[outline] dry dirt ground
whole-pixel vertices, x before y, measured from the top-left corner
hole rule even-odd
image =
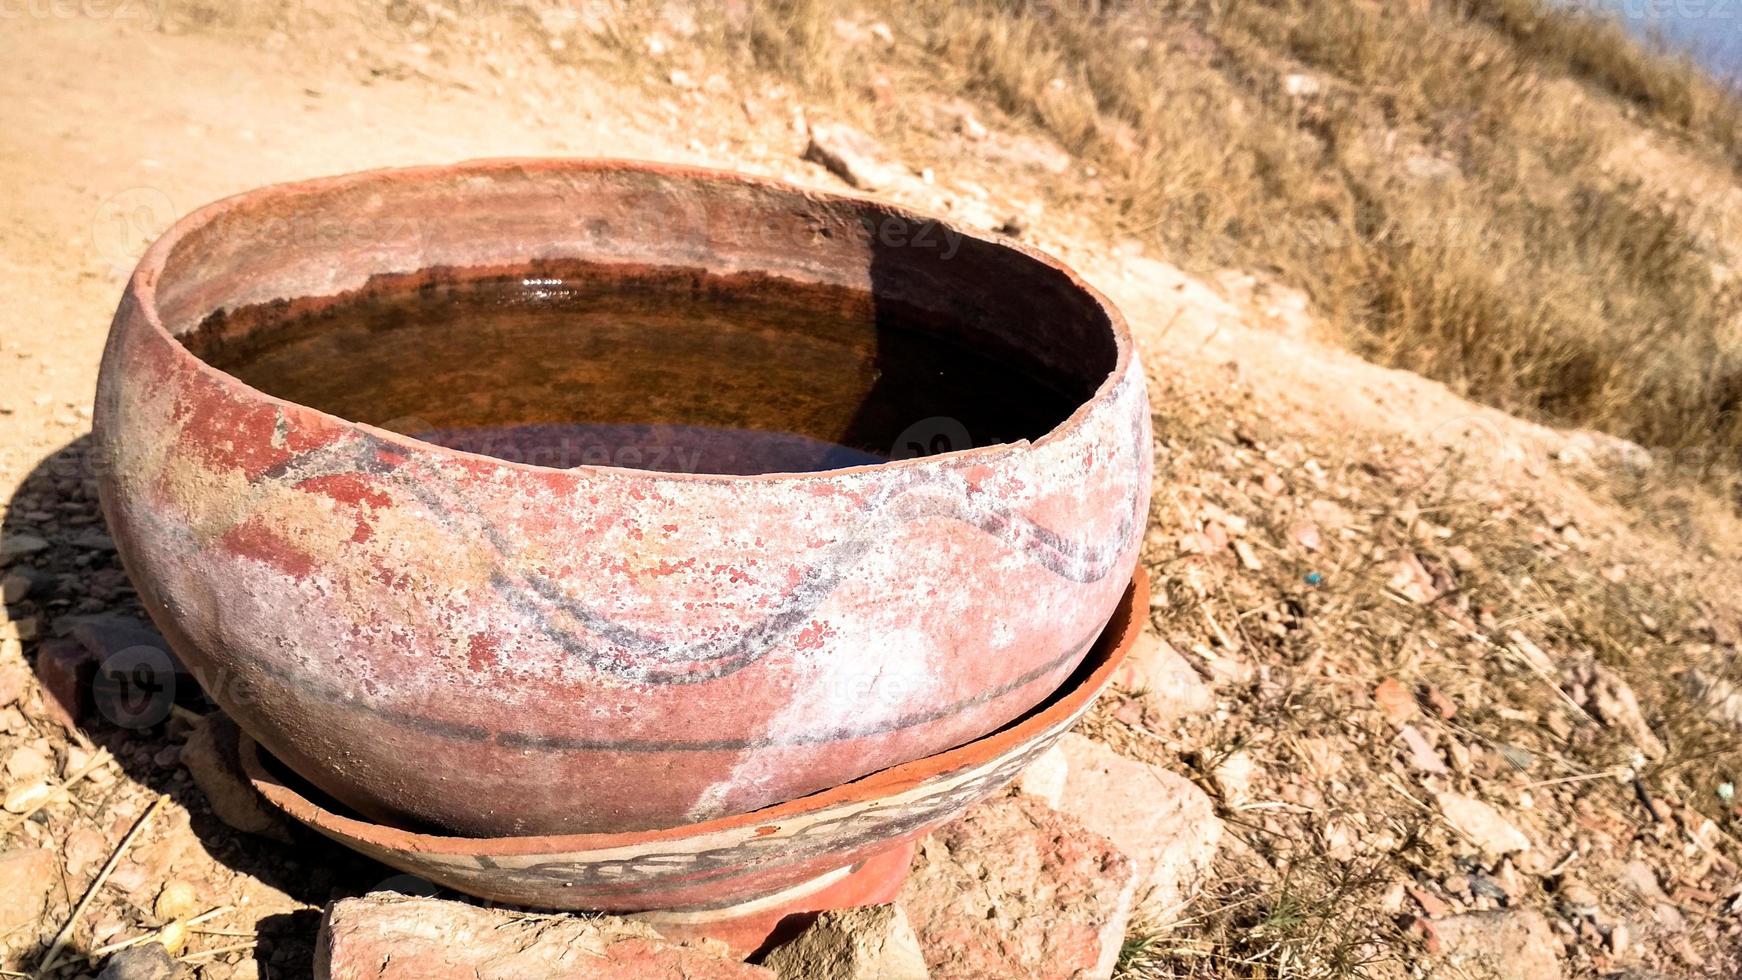
[[[1416,376],[1375,367],[1333,347],[1304,298],[1239,269],[1195,278],[1131,241],[1107,240],[1091,216],[1048,208],[1048,188],[1078,166],[993,109],[975,107],[989,134],[972,140],[946,121],[886,142],[908,171],[882,194],[971,223],[1010,230],[1069,261],[1121,305],[1141,343],[1156,414],[1157,483],[1146,555],[1155,583],[1153,626],[1214,692],[1209,713],[1178,719],[1161,691],[1111,697],[1085,727],[1123,752],[1175,769],[1211,792],[1230,831],[1218,868],[1187,909],[1152,910],[1133,932],[1123,967],[1130,975],[1405,976],[1451,962],[1437,922],[1470,910],[1540,911],[1569,976],[1734,976],[1742,966],[1742,849],[1730,782],[1737,738],[1738,530],[1730,508],[1668,479],[1637,449],[1600,435],[1552,431],[1473,404]],[[138,611],[101,526],[83,457],[98,356],[122,282],[148,239],[193,206],[262,184],[376,167],[492,156],[607,155],[731,167],[840,191],[840,180],[804,159],[806,97],[780,84],[714,76],[685,61],[682,11],[589,53],[573,50],[573,24],[516,4],[461,4],[462,22],[384,17],[378,8],[324,0],[256,12],[121,1],[10,6],[0,16],[0,318],[0,485],[8,537],[42,539],[43,549],[13,558],[0,669],[16,675],[79,616]],[[56,885],[41,918],[1,938],[0,969],[30,969],[123,838],[161,793],[170,797],[77,919],[61,976],[94,971],[85,954],[152,932],[165,882],[188,882],[201,919],[186,947],[205,978],[305,975],[320,906],[380,884],[389,871],[310,840],[291,848],[235,833],[216,820],[178,761],[189,718],[131,731],[94,717],[74,734],[56,725],[32,679],[0,695],[0,790],[71,784],[25,820],[0,813],[0,849],[50,849]]]

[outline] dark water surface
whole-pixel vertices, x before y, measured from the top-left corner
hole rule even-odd
[[[551,466],[608,465],[667,471],[745,474],[827,469],[1037,437],[1063,422],[1089,392],[1036,366],[994,360],[953,340],[956,324],[895,309],[864,291],[809,285],[759,275],[709,276],[695,270],[632,271],[544,263],[518,270],[441,271],[384,279],[344,297],[267,304],[213,315],[182,339],[201,358],[266,393],[342,416],[484,455]]]

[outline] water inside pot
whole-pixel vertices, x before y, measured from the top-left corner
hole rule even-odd
[[[465,451],[545,466],[607,465],[676,472],[743,474],[824,470],[1039,437],[1062,422],[1092,393],[1092,387],[962,341],[957,324],[897,306],[869,292],[754,274],[714,275],[693,269],[655,270],[544,262],[516,269],[430,270],[411,276],[377,277],[365,288],[343,296],[269,303],[214,313],[181,338],[204,361],[271,395]]]

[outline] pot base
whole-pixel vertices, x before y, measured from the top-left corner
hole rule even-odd
[[[709,911],[635,913],[627,917],[649,924],[668,939],[679,942],[710,938],[726,944],[735,956],[745,958],[787,942],[825,911],[894,902],[908,875],[918,843],[910,838],[853,866],[834,871],[773,895]]]

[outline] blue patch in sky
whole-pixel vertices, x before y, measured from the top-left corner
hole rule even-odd
[[[1617,17],[1640,37],[1660,37],[1673,47],[1687,52],[1716,75],[1733,83],[1742,81],[1742,0],[1562,0],[1563,5],[1592,9]]]

